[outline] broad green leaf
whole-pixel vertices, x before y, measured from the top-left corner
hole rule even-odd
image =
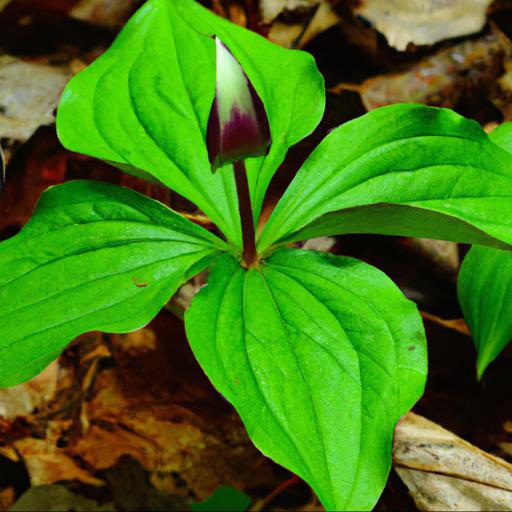
[[[279,203],[269,221],[259,243],[260,251],[264,251],[275,243],[309,238],[326,234],[368,233],[436,238],[505,248],[512,246],[512,156],[493,143],[477,123],[466,119],[451,111],[418,105],[394,105],[373,111],[338,128],[328,135],[305,163]]]
[[[512,122],[505,122],[500,125],[489,134],[489,138],[491,139],[493,143],[501,147],[510,153],[512,153]]]
[[[230,241],[239,246],[241,242],[237,202],[231,165],[212,175],[205,143],[207,122],[214,96],[215,82],[215,45],[211,35],[217,34],[240,62],[264,103],[268,115],[273,142],[270,155],[247,162],[255,208],[259,212],[265,191],[271,178],[290,146],[310,133],[318,123],[322,115],[325,101],[322,79],[311,56],[303,52],[282,49],[256,34],[221,19],[192,0],[149,0],[129,21],[110,49],[91,65],[71,80],[63,95],[57,117],[58,134],[63,144],[70,149],[106,160],[128,172],[156,179],[195,203],[216,223]]]
[[[481,378],[487,367],[499,354],[512,339],[512,252],[482,247],[473,247],[465,258],[460,271],[458,281],[458,296],[464,316],[469,326],[478,352],[477,361],[477,378]],[[495,144],[512,153],[512,123],[504,123],[492,131],[489,137]]]
[[[43,194],[32,219],[18,235],[0,244],[0,375],[0,387],[12,386],[29,379],[46,367],[74,337],[89,331],[126,332],[142,327],[154,317],[181,283],[206,266],[218,252],[226,247],[222,241],[157,202],[130,190],[108,184],[91,181],[76,181],[52,188]]]
[[[231,255],[221,256],[215,263],[207,285],[194,300],[186,316],[187,335],[195,355],[213,384],[237,409],[253,441],[262,452],[300,476],[312,486],[327,510],[371,510],[385,485],[391,462],[393,430],[398,419],[409,410],[422,393],[426,375],[426,352],[423,326],[416,308],[382,272],[358,260],[306,251],[282,249],[275,252],[259,269],[244,270]]]
[[[490,248],[475,246],[469,251],[462,264],[458,280],[458,297],[465,318],[470,328],[471,333],[478,352],[477,361],[477,375],[480,380],[488,365],[492,362],[512,339],[512,252]]]

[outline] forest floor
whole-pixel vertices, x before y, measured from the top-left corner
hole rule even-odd
[[[223,499],[250,510],[322,510],[307,485],[259,453],[250,442],[235,411],[214,390],[191,353],[180,318],[166,308],[145,329],[126,335],[89,334],[74,341],[60,359],[32,382],[0,392],[0,511],[6,510],[29,489],[36,489],[29,498],[35,511],[59,500],[77,510],[179,510],[207,499],[218,487],[229,486]],[[440,17],[434,1],[423,3],[413,22],[399,2],[362,0],[352,5],[342,0],[271,0],[204,2],[221,15],[257,31],[282,45],[311,51],[325,77],[328,94],[326,114],[318,130],[292,150],[271,185],[264,211],[268,214],[304,159],[331,128],[381,105],[399,102],[416,102],[449,107],[481,123],[488,131],[512,117],[512,1],[474,2],[450,0]],[[102,54],[140,2],[127,0],[0,0],[0,140],[8,162],[6,181],[0,200],[0,239],[10,238],[27,222],[42,191],[52,185],[76,178],[92,178],[130,186],[183,212],[196,213],[185,200],[157,186],[126,176],[104,163],[66,151],[55,136],[54,113],[66,80]],[[357,257],[385,271],[423,313],[428,336],[429,374],[426,392],[413,411],[467,441],[460,459],[482,465],[482,450],[512,462],[512,346],[505,350],[478,383],[475,376],[475,350],[457,302],[456,283],[458,267],[468,247],[447,242],[356,235],[308,242],[309,247]],[[472,485],[471,475],[455,474],[441,449],[436,468],[425,459],[423,470],[415,474],[402,459],[402,445],[430,437],[437,427],[410,416],[403,421],[413,430],[397,429],[395,456],[397,471],[393,470],[376,510],[415,510],[425,496],[449,500],[460,492],[469,493],[482,510],[494,499],[493,471],[501,471],[499,465],[482,467],[483,483]],[[174,311],[184,306],[202,282],[188,283],[174,301]],[[460,34],[449,33],[458,17],[465,22]],[[391,21],[383,20],[383,7],[392,11]],[[512,486],[503,500],[512,500]]]

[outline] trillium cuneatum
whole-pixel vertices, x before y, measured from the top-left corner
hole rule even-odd
[[[207,145],[210,162],[214,171],[223,165],[266,154],[270,145],[270,133],[268,119],[262,102],[240,64],[222,41],[215,35],[216,51],[216,92],[208,123],[207,136]]]

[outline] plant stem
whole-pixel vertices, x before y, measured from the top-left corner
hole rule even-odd
[[[234,163],[234,173],[237,190],[241,223],[243,243],[243,258],[247,268],[254,267],[257,263],[257,258],[255,236],[254,222],[249,188],[245,164],[242,160]]]

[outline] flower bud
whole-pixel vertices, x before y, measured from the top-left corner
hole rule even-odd
[[[213,171],[224,165],[249,158],[267,154],[271,141],[268,121],[263,104],[240,64],[219,38],[215,36],[216,50],[216,92],[207,127],[207,146],[209,158]]]

